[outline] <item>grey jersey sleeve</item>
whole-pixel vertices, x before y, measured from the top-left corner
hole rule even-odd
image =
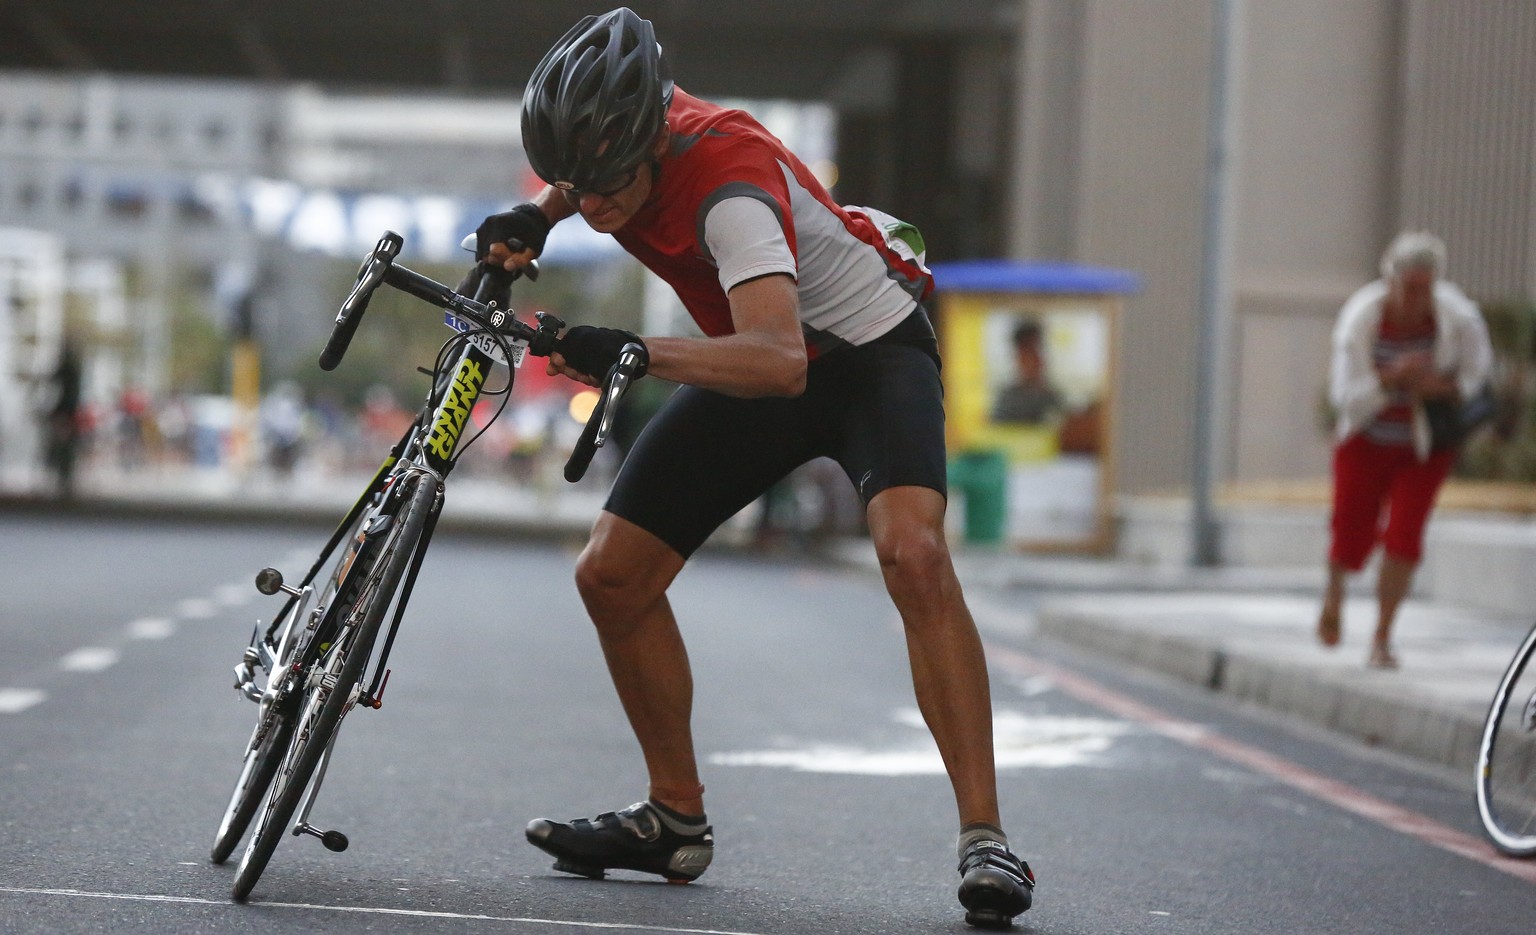
[[[718,270],[719,281],[725,292],[747,280],[779,272],[797,278],[797,266],[778,217],[772,208],[757,198],[746,195],[725,197],[710,207],[704,217],[702,242]]]

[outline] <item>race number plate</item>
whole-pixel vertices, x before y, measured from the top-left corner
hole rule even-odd
[[[506,338],[512,352],[510,363],[501,342],[483,331],[476,331],[476,327],[473,323],[462,320],[451,312],[445,312],[445,324],[457,331],[464,334],[473,345],[499,363],[510,366],[515,369],[520,368],[524,360],[528,346],[525,340]]]

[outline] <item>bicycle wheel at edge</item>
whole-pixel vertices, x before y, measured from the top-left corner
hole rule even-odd
[[[1536,665],[1531,664],[1536,652],[1536,627],[1532,628],[1515,654],[1496,691],[1486,719],[1478,756],[1476,782],[1478,810],[1486,833],[1500,851],[1516,857],[1536,856]]]
[[[211,863],[223,864],[235,849],[259,808],[265,802],[270,785],[288,749],[292,737],[297,704],[286,692],[270,710],[263,711],[247,746],[240,774],[225,810],[210,856]],[[357,532],[373,512],[363,510],[322,560],[333,560],[332,567],[316,597],[315,607],[329,606],[352,557],[351,546]],[[305,620],[298,617],[299,606],[290,604],[289,612],[297,615],[284,622],[278,630],[282,634],[274,651],[274,677],[271,684],[276,684],[275,673],[287,668],[295,657],[302,655]]]
[[[423,477],[397,514],[383,552],[368,570],[371,581],[353,609],[352,616],[361,618],[327,655],[326,668],[331,671],[339,669],[334,685],[307,690],[296,724],[297,733],[279,771],[279,775],[243,857],[232,890],[233,899],[243,902],[256,884],[281,839],[289,833],[290,823],[339,724],[355,700],[353,693],[361,679],[381,623],[391,604],[419,538],[438,488],[436,482]]]

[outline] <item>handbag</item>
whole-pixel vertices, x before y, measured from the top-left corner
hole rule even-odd
[[[1422,402],[1429,423],[1431,439],[1431,450],[1441,450],[1460,446],[1475,429],[1492,419],[1496,406],[1491,384],[1485,384],[1464,403],[1451,399],[1429,399]]]

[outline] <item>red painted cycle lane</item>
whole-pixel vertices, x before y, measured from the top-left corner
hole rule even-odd
[[[1314,798],[1441,849],[1536,885],[1536,862],[1506,857],[1480,838],[1462,832],[1264,750],[1227,738],[1203,725],[1185,721],[1100,684],[1073,671],[998,645],[987,645],[987,656],[993,664],[1019,676],[1045,676],[1065,693],[1081,701],[1141,725],[1157,733],[1242,766],[1290,786]]]

